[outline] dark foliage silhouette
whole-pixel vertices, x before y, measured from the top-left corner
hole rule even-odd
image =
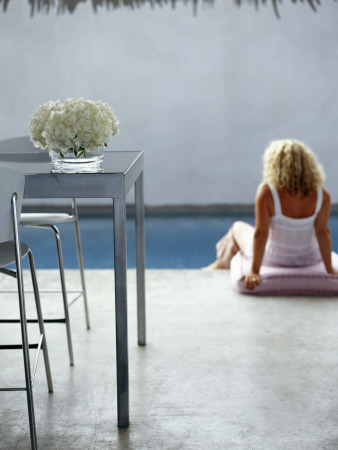
[[[131,10],[142,6],[146,4],[153,6],[151,7],[158,6],[170,5],[174,8],[178,3],[191,4],[193,5],[194,12],[196,13],[198,5],[204,3],[213,4],[215,0],[27,0],[31,8],[31,15],[33,15],[40,12],[47,13],[52,9],[56,8],[58,14],[71,13],[73,14],[78,4],[86,2],[91,2],[94,12],[97,12],[99,8],[104,7],[108,10],[111,9],[123,7],[129,7]],[[245,3],[253,4],[258,9],[260,5],[265,5],[272,4],[275,13],[277,17],[280,17],[279,13],[278,6],[282,4],[283,0],[233,0],[234,4],[239,6]],[[313,11],[317,11],[317,9],[321,4],[321,0],[285,0],[294,3],[307,3]],[[0,0],[0,5],[5,13],[11,0]]]
[[[91,2],[94,12],[97,12],[100,7],[104,7],[108,10],[110,10],[122,7],[129,7],[131,10],[142,6],[146,4],[150,5],[153,7],[157,5],[159,6],[170,5],[174,7],[179,3],[192,4],[195,12],[197,9],[198,3],[214,4],[214,0],[27,0],[31,8],[31,13],[32,17],[36,13],[49,13],[52,9],[56,8],[58,14],[70,13],[74,13],[77,7],[80,3]],[[0,5],[5,13],[11,0],[0,0]]]
[[[278,18],[280,17],[278,7],[278,5],[282,4],[283,0],[234,0],[234,3],[238,6],[245,3],[249,3],[254,4],[257,9],[260,5],[272,4],[275,13]],[[313,11],[317,11],[317,7],[321,5],[321,0],[288,0],[294,3],[306,3],[311,7]]]

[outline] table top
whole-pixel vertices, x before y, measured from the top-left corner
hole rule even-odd
[[[0,156],[0,165],[9,167],[25,173],[25,185],[24,198],[118,198],[125,197],[143,170],[143,152],[139,151],[107,151],[104,155],[103,165],[102,163],[103,173],[50,173],[51,166],[49,156],[47,152],[26,153],[2,153]]]

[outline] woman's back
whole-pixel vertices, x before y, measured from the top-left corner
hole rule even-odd
[[[306,197],[302,197],[298,195],[293,195],[284,193],[280,188],[278,194],[282,212],[284,216],[297,219],[300,218],[304,218],[312,216],[315,212],[317,201],[317,191],[314,191]]]
[[[273,205],[272,209],[273,213],[270,220],[270,226],[268,240],[266,246],[264,258],[264,264],[270,265],[291,266],[301,266],[313,264],[320,260],[320,254],[317,241],[315,235],[314,224],[322,203],[323,193],[322,189],[316,191],[305,197],[300,197],[276,191],[270,184],[269,188],[272,196]]]

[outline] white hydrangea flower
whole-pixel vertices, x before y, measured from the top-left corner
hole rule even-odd
[[[58,101],[54,102],[50,101],[37,108],[30,121],[30,138],[34,146],[44,149],[49,148],[62,154],[71,152],[78,156],[82,156],[86,157],[86,151],[91,151],[106,146],[113,136],[119,133],[119,122],[112,109],[108,104],[101,101],[96,101],[86,100],[82,98],[78,99],[69,98],[62,104]]]

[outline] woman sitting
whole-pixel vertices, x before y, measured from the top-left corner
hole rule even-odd
[[[323,186],[325,175],[313,152],[302,143],[296,140],[289,139],[273,141],[264,153],[264,161],[263,182],[258,186],[255,203],[255,227],[241,221],[235,222],[224,237],[216,245],[217,260],[206,269],[228,269],[233,256],[239,251],[252,260],[251,270],[243,276],[246,289],[254,289],[260,282],[260,269],[262,264],[272,266],[305,266],[314,264],[322,260],[328,273],[333,274],[338,274],[332,267],[331,254],[332,247],[331,240],[331,235],[328,222],[330,213],[330,196],[328,192]]]

